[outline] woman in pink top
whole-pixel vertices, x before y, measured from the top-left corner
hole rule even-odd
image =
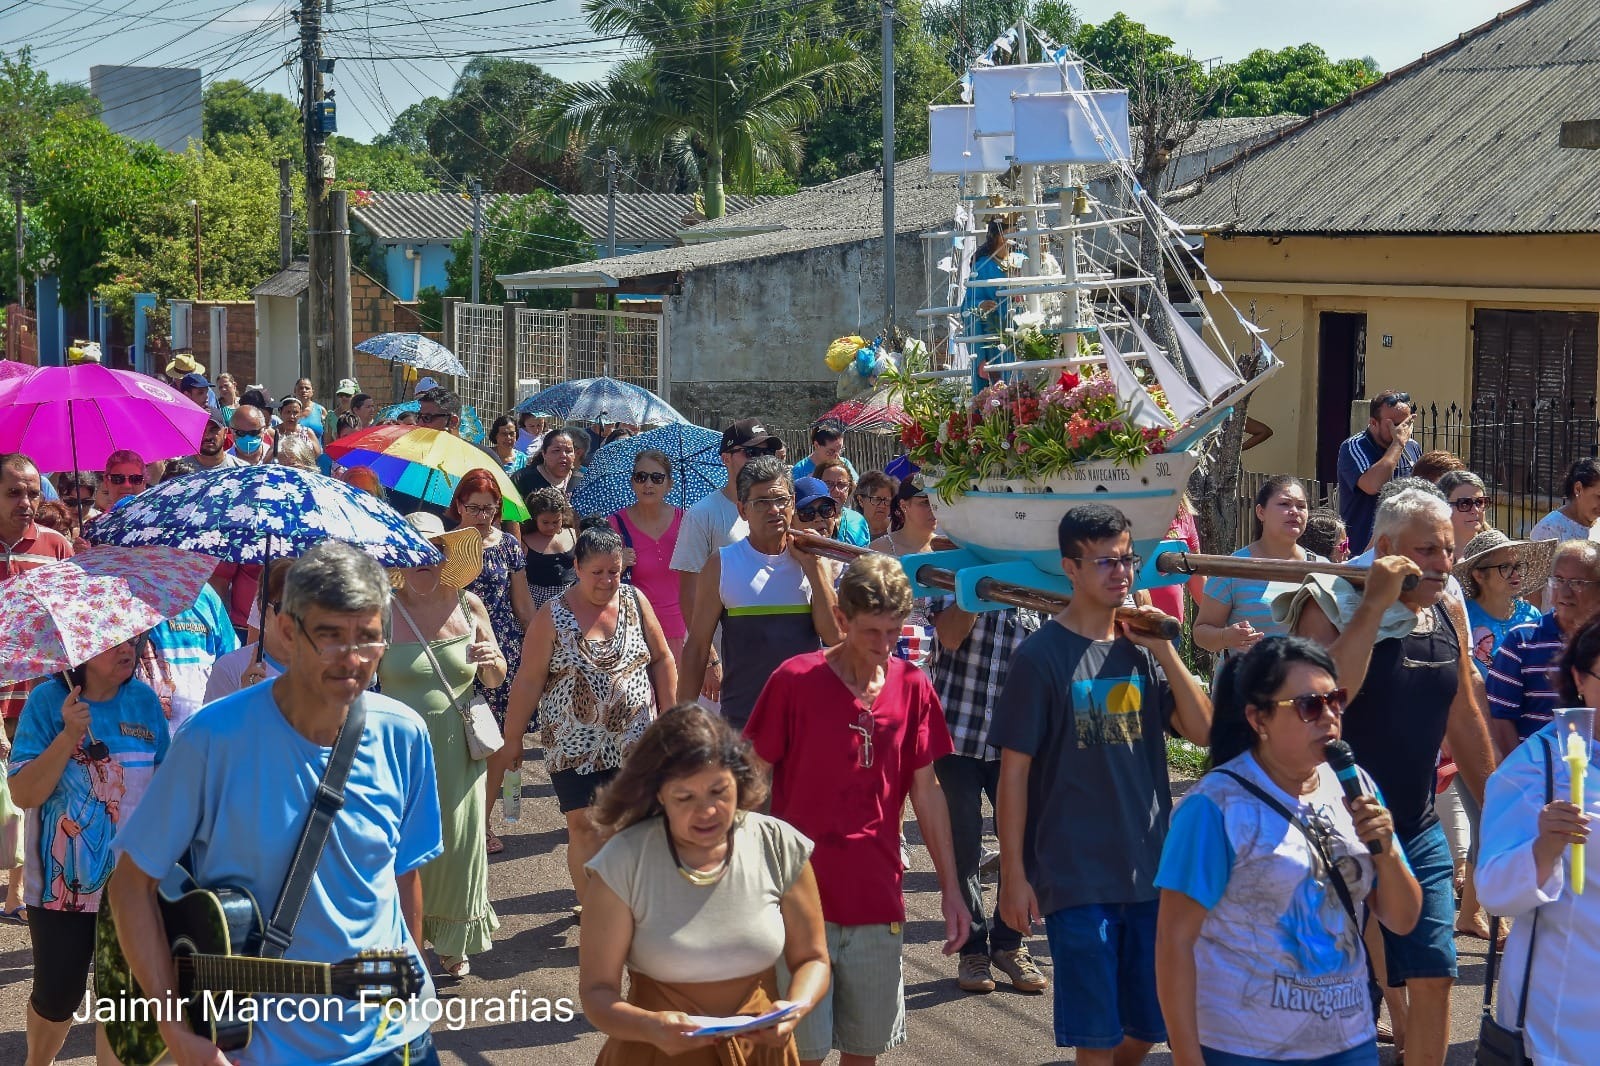
[[[680,607],[678,574],[669,568],[681,525],[682,511],[666,503],[666,497],[673,487],[671,462],[667,455],[657,450],[645,450],[635,457],[632,476],[632,486],[637,502],[611,515],[608,520],[624,541],[623,563],[628,569],[626,579],[643,593],[653,608],[676,661],[680,659],[686,634],[686,623]]]
[[[1148,590],[1151,605],[1182,621],[1185,616],[1183,590],[1187,586],[1193,599],[1197,604],[1204,584],[1204,578],[1194,577],[1184,584],[1159,587]],[[1179,510],[1164,540],[1183,542],[1190,552],[1199,553],[1200,547],[1193,506],[1186,492],[1181,497]]]

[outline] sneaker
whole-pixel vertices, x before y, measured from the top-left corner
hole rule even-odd
[[[958,984],[964,992],[989,993],[995,991],[996,985],[992,975],[990,959],[982,955],[970,955],[964,954],[959,957]]]
[[[1016,991],[1033,993],[1042,992],[1047,986],[1047,979],[1024,946],[1013,950],[992,952],[990,958],[994,966],[1007,976]]]

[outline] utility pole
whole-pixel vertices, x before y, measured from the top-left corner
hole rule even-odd
[[[279,172],[279,250],[280,270],[287,269],[292,261],[292,233],[293,215],[292,192],[292,158],[283,157],[277,160]]]
[[[24,191],[20,181],[12,188],[15,217],[15,257],[16,279],[15,301],[20,311],[25,311],[27,304],[25,289],[24,266],[25,244],[24,205]]]
[[[334,242],[348,239],[342,225],[329,227],[328,183],[333,179],[333,159],[324,155],[325,140],[335,129],[333,103],[324,93],[323,76],[332,71],[333,61],[322,59],[322,0],[302,0],[300,8],[304,149],[306,160],[306,215],[309,252],[307,298],[309,345],[307,355],[308,373],[318,394],[330,398],[337,387],[339,366],[352,358],[349,352],[336,352],[336,337],[348,330],[336,328],[336,320],[349,320],[349,305],[336,299]]]
[[[606,161],[607,185],[607,258],[614,258],[617,254],[616,218],[616,176],[621,165],[614,147],[608,147]]]
[[[885,289],[884,303],[886,337],[892,347],[896,337],[896,285],[895,268],[896,248],[894,191],[895,169],[894,136],[894,47],[893,28],[895,12],[895,0],[881,0],[882,30],[882,100],[883,122],[882,130],[883,216],[885,247],[884,281]]]
[[[469,188],[472,204],[472,245],[470,298],[473,305],[480,303],[481,243],[482,229],[482,184],[480,179],[472,177],[469,181]]]
[[[196,302],[203,301],[202,252],[201,223],[202,219],[200,202],[195,198],[188,202],[194,213]]]
[[[332,249],[333,314],[331,339],[333,356],[329,361],[332,367],[331,373],[338,378],[354,377],[354,361],[350,288],[351,280],[348,210],[348,193],[342,189],[330,193],[324,216]]]

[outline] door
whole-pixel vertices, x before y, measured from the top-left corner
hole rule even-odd
[[[1364,368],[1367,316],[1362,313],[1322,312],[1319,321],[1318,366],[1317,460],[1316,479],[1328,485],[1337,482],[1337,461],[1340,445],[1351,436],[1350,424],[1352,405],[1365,393]]]

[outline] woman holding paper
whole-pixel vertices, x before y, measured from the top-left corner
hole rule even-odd
[[[1581,780],[1582,808],[1572,802],[1574,775],[1566,758],[1568,735],[1558,717],[1512,751],[1489,780],[1484,803],[1477,884],[1480,902],[1491,913],[1514,919],[1506,944],[1496,1011],[1500,1024],[1514,1027],[1525,991],[1528,1004],[1523,1029],[1523,1045],[1535,1063],[1590,1063],[1600,1042],[1600,987],[1591,977],[1600,953],[1600,891],[1580,884],[1576,873],[1592,883],[1600,874],[1600,850],[1587,848],[1593,818],[1600,810],[1600,770],[1595,765],[1593,744]],[[1562,657],[1558,680],[1564,706],[1600,707],[1600,619],[1579,628]],[[1547,757],[1554,799],[1545,802]]]
[[[597,797],[592,820],[613,835],[584,869],[593,876],[585,891],[580,944],[580,993],[589,1021],[610,1037],[597,1062],[606,1066],[654,1066],[668,1062],[685,1066],[716,1066],[727,1060],[717,1050],[718,1036],[695,1034],[702,1024],[690,1019],[753,1017],[792,1007],[777,1023],[732,1037],[746,1066],[797,1066],[793,1029],[828,987],[828,961],[820,899],[809,859],[812,842],[786,823],[756,812],[768,794],[767,771],[727,723],[696,705],[684,705],[665,714],[648,728],[616,777]],[[779,999],[778,963],[791,975],[784,999]],[[624,968],[629,972],[628,997],[622,995]]]

